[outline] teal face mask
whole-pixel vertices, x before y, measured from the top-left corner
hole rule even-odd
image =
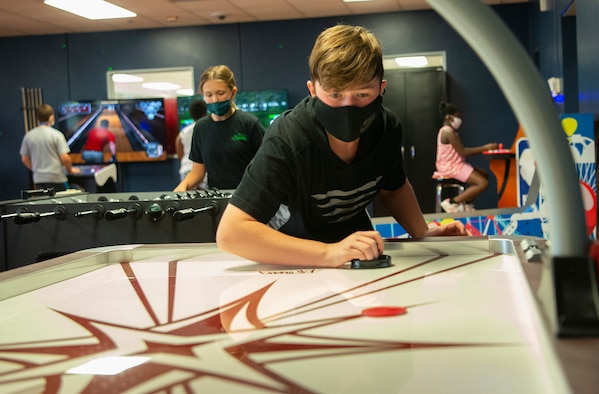
[[[230,99],[227,99],[227,100],[219,102],[209,103],[207,105],[207,109],[209,112],[214,114],[218,116],[222,116],[229,112],[231,108],[231,104]]]

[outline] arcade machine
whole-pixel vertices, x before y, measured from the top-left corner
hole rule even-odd
[[[88,249],[0,274],[0,388],[4,392],[163,392],[396,393],[400,392],[549,393],[596,393],[598,377],[597,279],[584,223],[582,204],[571,200],[565,205],[560,189],[578,190],[575,168],[560,163],[560,169],[539,157],[540,174],[552,174],[561,184],[546,184],[551,202],[551,240],[483,237],[438,237],[421,240],[394,239],[386,241],[384,258],[374,262],[353,261],[338,269],[318,269],[309,266],[275,266],[259,264],[219,251],[214,243],[125,245]],[[429,0],[430,4],[474,47],[497,78],[533,142],[550,157],[571,158],[569,150],[563,143],[557,117],[542,115],[554,112],[550,98],[543,96],[543,83],[513,37],[488,6],[478,0],[459,1]],[[540,292],[528,273],[533,269],[540,278]],[[140,215],[125,202],[119,202],[128,214]],[[585,340],[584,345],[565,339]]]
[[[118,173],[116,164],[112,163],[111,164],[91,165],[77,165],[77,168],[79,168],[80,172],[76,174],[68,174],[68,180],[71,185],[76,185],[84,191],[87,191],[93,193],[110,193],[117,192],[117,183]]]
[[[521,125],[517,132],[512,145],[511,149],[504,149],[501,143],[498,150],[482,152],[489,158],[489,168],[494,175],[497,181],[497,188],[498,208],[505,208],[518,206],[517,191],[517,175],[516,152],[517,141],[525,136],[524,132]]]

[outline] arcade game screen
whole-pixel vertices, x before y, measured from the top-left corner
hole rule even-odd
[[[165,117],[164,100],[160,98],[148,99],[102,100],[72,101],[62,102],[58,107],[55,127],[63,133],[71,150],[70,154],[74,163],[87,163],[82,152],[87,151],[97,151],[101,149],[103,153],[103,163],[115,159],[119,162],[133,162],[166,160],[167,155],[165,149],[167,138],[167,133]],[[114,141],[116,145],[116,158],[112,158],[109,147],[98,142],[94,146],[90,142],[94,140],[106,142]]]
[[[260,91],[241,91],[237,93],[235,100],[236,105],[242,110],[253,114],[259,119],[266,129],[276,117],[289,108],[288,103],[288,92],[285,90],[262,90]],[[179,127],[182,128],[194,122],[189,113],[189,105],[193,100],[202,98],[201,94],[193,96],[179,97],[177,99],[179,122]]]
[[[177,97],[177,109],[179,128],[181,130],[186,126],[193,123],[193,119],[189,112],[189,107],[192,101],[199,99],[203,99],[201,95],[194,95],[192,96],[185,96]]]

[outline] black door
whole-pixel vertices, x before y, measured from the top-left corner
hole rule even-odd
[[[387,81],[386,89],[383,99],[383,105],[397,113],[400,117],[403,129],[403,143],[404,167],[407,175],[415,191],[421,207],[424,213],[432,213],[435,209],[435,183],[431,176],[435,170],[436,144],[436,138],[438,131],[442,124],[438,109],[441,101],[446,100],[446,83],[444,70],[440,68],[405,70],[385,70],[385,77]],[[388,212],[381,206],[379,202],[375,202],[373,216],[389,216]]]

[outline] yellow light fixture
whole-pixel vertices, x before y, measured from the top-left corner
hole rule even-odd
[[[49,5],[67,12],[69,12],[85,18],[93,20],[123,18],[135,17],[138,15],[133,12],[103,0],[88,0],[84,1],[78,0],[44,0],[44,4]]]

